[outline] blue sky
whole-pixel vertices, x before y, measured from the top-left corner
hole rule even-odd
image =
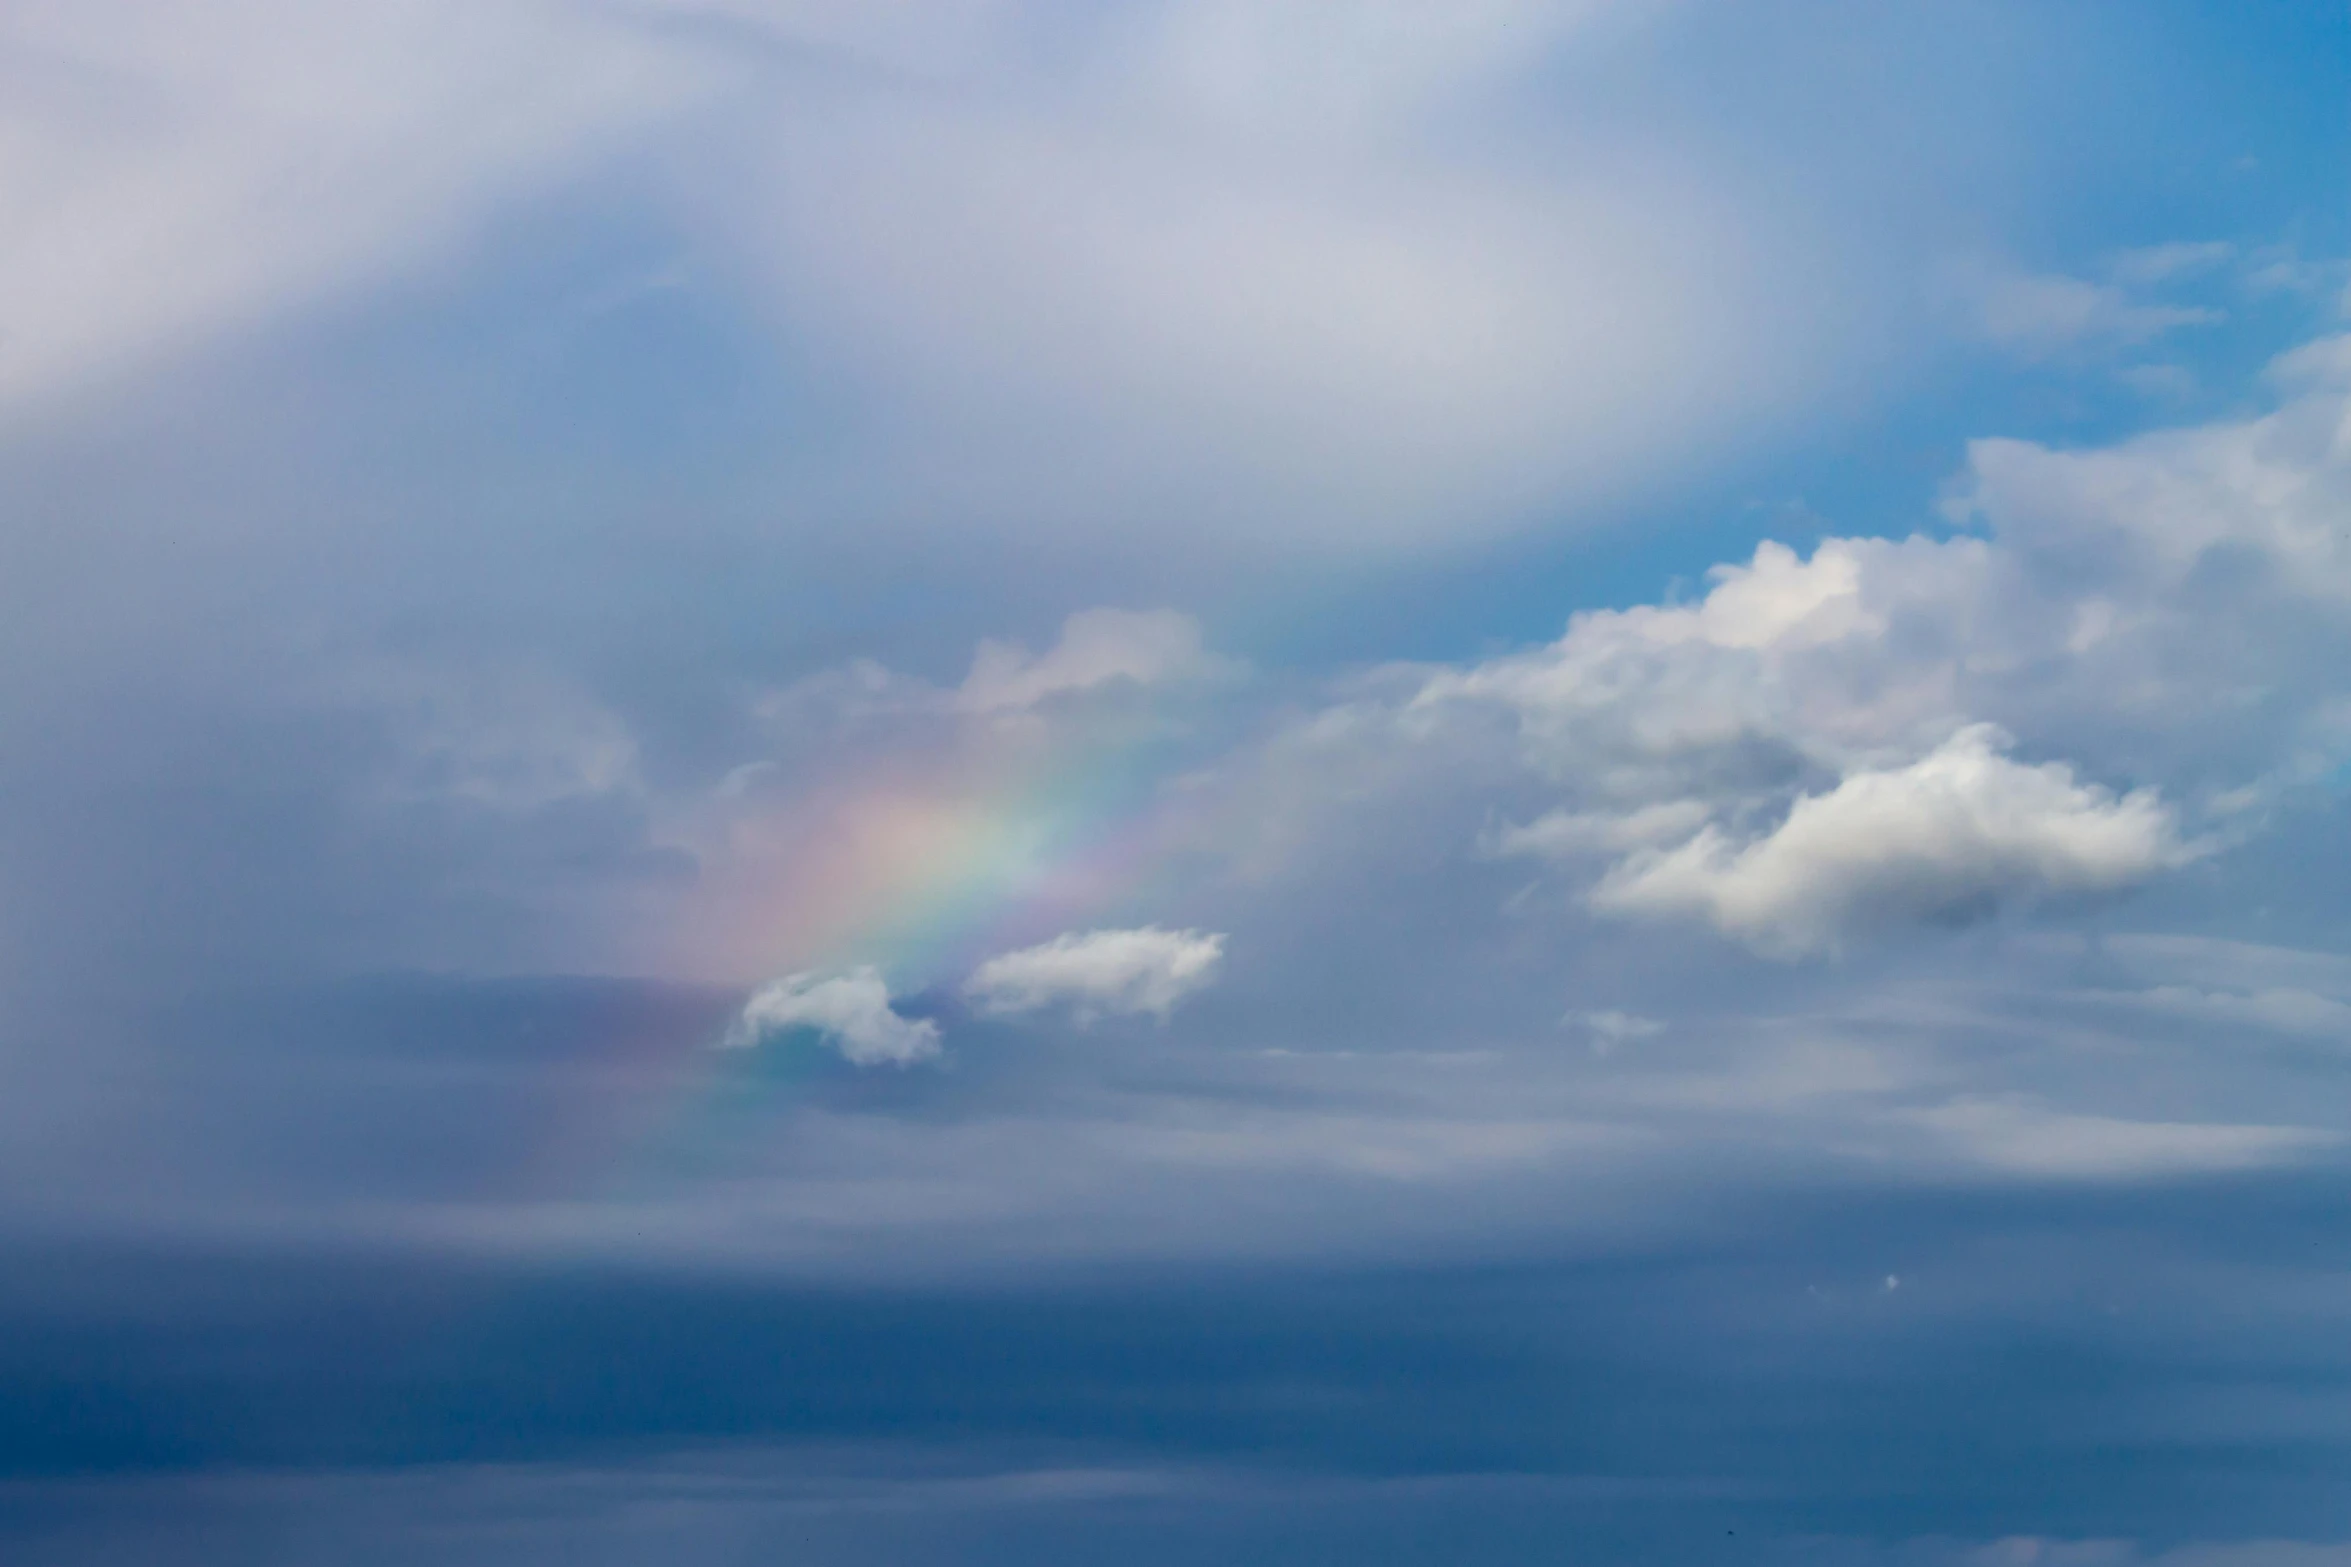
[[[10,1562],[1817,1562],[1879,1567],[2313,1567],[2346,1561],[2351,797],[2351,14],[2338,5],[1268,0],[544,0],[389,7],[82,0],[0,20],[0,1543]]]

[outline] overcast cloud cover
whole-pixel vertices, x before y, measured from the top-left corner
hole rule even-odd
[[[2351,13],[2330,5],[1284,0],[504,0],[491,4],[19,2],[0,15],[0,1552],[9,1562],[1826,1563],[1870,1567],[2325,1567],[2351,1553],[2351,212]]]

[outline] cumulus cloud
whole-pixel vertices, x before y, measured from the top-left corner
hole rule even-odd
[[[2254,836],[2278,804],[2324,789],[2351,757],[2351,713],[2337,673],[2351,657],[2351,453],[2339,436],[2351,411],[2351,347],[2331,337],[2282,356],[2271,369],[2275,410],[2073,451],[2010,440],[1977,442],[1948,514],[1969,531],[1944,537],[1826,539],[1808,556],[1768,541],[1746,562],[1715,567],[1703,598],[1582,613],[1548,646],[1412,676],[1400,700],[1382,693],[1319,718],[1311,733],[1361,777],[1380,743],[1449,757],[1492,798],[1477,849],[1547,862],[1607,914],[1682,914],[1783,956],[1831,950],[1877,921],[1954,919],[2004,904],[2127,888],[2218,844]],[[2056,761],[2020,764],[2002,734]],[[2112,793],[2092,781],[2124,779],[2143,786]]]
[[[1765,540],[1748,563],[1715,566],[1707,596],[1692,604],[1644,605],[1578,614],[1558,643],[1430,676],[1412,696],[1406,712],[1439,723],[1447,708],[1493,706],[1510,714],[1530,763],[1561,781],[1576,781],[1595,803],[1536,829],[1507,834],[1497,846],[1509,852],[1536,852],[1667,833],[1686,812],[1627,819],[1679,801],[1715,799],[1728,790],[1762,787],[1791,767],[1826,766],[1932,743],[1962,722],[1940,635],[1908,637],[1920,656],[1889,662],[1884,643],[1896,622],[1952,621],[1970,612],[1993,563],[1982,540],[1831,540],[1805,559],[1783,544]]]
[[[2064,764],[2024,765],[2001,754],[2009,739],[1994,727],[1977,724],[1906,768],[1854,773],[1827,794],[1801,796],[1777,829],[1743,844],[1711,826],[1677,849],[1636,855],[1615,867],[1591,894],[1595,907],[1614,914],[1699,916],[1761,951],[1783,957],[1833,950],[1856,926],[1874,921],[1966,918],[2035,894],[2112,892],[2185,860],[2172,813],[2151,789],[2122,796],[2079,782]]]
[[[893,1010],[889,988],[878,969],[868,964],[840,974],[803,973],[776,980],[758,990],[744,1006],[723,1041],[732,1048],[748,1047],[793,1028],[815,1029],[849,1061],[860,1066],[890,1065],[903,1067],[941,1054],[941,1030],[929,1019],[907,1019]]]
[[[1013,1015],[1067,1002],[1082,1020],[1098,1015],[1151,1014],[1165,1020],[1179,1000],[1213,982],[1222,958],[1226,936],[1191,930],[1171,931],[1154,926],[1065,934],[1041,945],[993,957],[978,967],[965,984],[966,993],[988,1011]]]

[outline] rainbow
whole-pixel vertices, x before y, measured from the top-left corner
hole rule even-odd
[[[901,995],[956,981],[987,956],[1109,918],[1151,918],[1154,889],[1190,848],[1211,841],[1230,795],[1214,787],[1171,788],[1164,781],[1167,735],[1141,726],[1074,738],[1021,715],[969,718],[951,747],[874,763],[779,798],[747,801],[733,811],[722,848],[728,876],[686,936],[680,963],[711,962],[738,987],[788,973],[876,963]],[[810,1041],[783,1041],[752,1051],[716,1050],[706,1038],[663,1043],[665,1089],[631,1111],[634,1127],[617,1135],[629,1151],[608,1165],[627,1186],[726,1166],[763,1125],[777,1098],[838,1063]]]

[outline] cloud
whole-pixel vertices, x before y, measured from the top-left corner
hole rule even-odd
[[[2236,247],[2228,242],[2216,241],[2197,242],[2177,241],[2123,251],[2109,259],[2108,272],[2119,284],[2143,286],[2208,272],[2229,262],[2236,254]]]
[[[1953,267],[1946,272],[1946,286],[1967,310],[1974,330],[1989,343],[2027,359],[2043,359],[2067,353],[2141,345],[2182,327],[2216,325],[2227,318],[2221,311],[2208,307],[2143,301],[2130,288],[2163,282],[2192,270],[2198,260],[2168,255],[2167,248],[2133,253],[2116,263],[2117,283],[2100,283],[2062,274],[2037,274],[1997,265],[1976,264]]]
[[[2331,1128],[2148,1121],[2058,1112],[2011,1097],[1973,1097],[1911,1114],[1908,1119],[1944,1138],[1955,1151],[1995,1171],[2027,1177],[2096,1180],[2156,1179],[2257,1169],[2296,1162],[2342,1140]]]
[[[1008,1014],[1032,1011],[1064,1001],[1071,1004],[1078,1016],[1152,1014],[1164,1021],[1179,1001],[1214,981],[1227,937],[1193,930],[1172,931],[1154,927],[1069,933],[1041,945],[989,958],[966,981],[965,991],[988,1011]]]
[[[1016,644],[987,639],[980,644],[968,676],[954,695],[954,705],[961,710],[984,713],[1024,709],[1056,696],[1086,691],[1120,679],[1147,685],[1214,667],[1203,648],[1200,626],[1191,617],[1172,611],[1138,612],[1102,607],[1069,615],[1053,648],[1035,656]]]
[[[1612,1054],[1627,1043],[1656,1036],[1664,1032],[1666,1026],[1657,1019],[1618,1010],[1603,1010],[1571,1015],[1568,1020],[1580,1021],[1588,1032],[1593,1053],[1604,1056]]]
[[[2045,894],[2112,892],[2186,861],[2171,812],[2151,789],[2122,796],[2078,782],[2065,764],[2022,765],[2001,754],[2009,739],[1991,726],[1978,724],[1907,768],[1853,773],[1827,794],[1800,796],[1782,824],[1763,837],[1740,844],[1711,826],[1677,849],[1639,854],[1617,865],[1591,894],[1594,906],[1610,914],[1699,916],[1766,954],[1790,957],[1835,950],[1854,929],[1884,920],[1969,919],[2012,901]]]
[[[1972,443],[1959,511],[1992,522],[2005,540],[2056,568],[2087,564],[2142,598],[2179,589],[2200,565],[2233,551],[2274,571],[2273,580],[2242,585],[2274,592],[2282,600],[2316,595],[2351,602],[2351,541],[2340,521],[2351,498],[2351,455],[2338,434],[2351,404],[2351,336],[2317,339],[2274,361],[2268,378],[2288,394],[2282,407],[2261,417],[2155,432],[2102,448],[2066,452],[2023,440],[1989,439]],[[2203,614],[2240,612],[2207,602]]]
[[[889,989],[878,969],[868,964],[837,975],[800,973],[769,983],[747,1001],[723,1040],[729,1047],[744,1048],[796,1027],[816,1030],[849,1061],[860,1066],[891,1065],[903,1067],[941,1054],[941,1030],[930,1019],[910,1020],[893,1011]]]
[[[642,793],[638,742],[623,719],[576,684],[542,669],[487,666],[484,662],[450,670],[416,662],[383,661],[347,672],[314,698],[322,703],[381,712],[391,753],[383,786],[387,797],[416,803],[438,798],[464,800],[507,811],[523,811],[578,797]]]
[[[0,26],[0,225],[13,237],[0,261],[0,295],[10,302],[0,357],[0,411],[230,330],[266,323],[336,292],[410,268],[459,241],[500,202],[559,178],[708,87],[709,71],[595,9],[544,0],[487,8],[438,1],[387,8],[325,9],[286,0],[235,0],[196,16],[164,0],[111,0],[111,4],[11,6]]]
[[[2116,372],[2117,382],[2143,397],[2165,400],[2181,400],[2193,394],[2198,386],[2196,375],[2184,366],[2166,363],[2153,363],[2126,367]]]
[[[841,481],[897,511],[1089,533],[1111,525],[1155,539],[1385,552],[1509,526],[1544,495],[1615,490],[1658,474],[1692,433],[1745,428],[1822,389],[1866,351],[1850,325],[1876,291],[1858,286],[1833,304],[1822,279],[1862,269],[1800,206],[1756,199],[1752,162],[1733,178],[1691,147],[1697,128],[1627,121],[1557,137],[1541,159],[1487,125],[1500,102],[1561,120],[1545,76],[1596,71],[1669,6],[1521,1],[1443,9],[1179,0],[1074,26],[1043,3],[966,8],[949,46],[917,68],[844,73],[743,106],[694,219],[777,327],[829,355],[911,418],[921,460],[907,460],[904,430],[844,449]]]
[[[1619,852],[1686,840],[1705,826],[1712,812],[1706,804],[1692,800],[1676,800],[1640,807],[1621,815],[1599,812],[1553,811],[1524,826],[1504,826],[1489,836],[1488,846],[1496,855],[1559,858],[1598,852]]]
[[[40,978],[84,958],[88,1005],[0,1000],[0,1230],[102,1267],[10,1266],[9,1442],[24,1462],[187,1463],[368,1462],[375,1523],[449,1496],[440,1459],[494,1427],[519,1458],[656,1440],[836,1434],[912,1453],[940,1410],[1025,1450],[997,1484],[807,1486],[750,1534],[724,1472],[634,1490],[599,1472],[514,1474],[514,1506],[452,1504],[462,1545],[491,1558],[576,1501],[571,1555],[767,1550],[854,1561],[955,1557],[1029,1496],[1074,1497],[1161,1556],[1235,1560],[1276,1535],[1274,1471],[1204,1498],[1153,1455],[1229,1441],[1455,1507],[1411,1516],[1339,1497],[1363,1561],[1486,1530],[1494,1555],[1578,1528],[1519,1512],[1508,1487],[1583,1484],[1552,1417],[1594,1385],[1662,1418],[1589,1483],[1744,1486],[1838,1527],[2114,1528],[2182,1531],[2331,1526],[2212,1506],[2185,1468],[2343,1434],[2323,1394],[2348,1342],[2326,1218],[2347,985],[2299,958],[2081,939],[2067,899],[2146,885],[2099,921],[2326,945],[2340,933],[2351,638],[2341,345],[2281,365],[2273,411],[2122,442],[2089,434],[2130,405],[2102,378],[2087,422],[1976,375],[1957,393],[2071,443],[1985,442],[1917,536],[1748,541],[1682,592],[1528,631],[1634,572],[1697,571],[1722,529],[1662,530],[1595,577],[1569,537],[1611,482],[1782,476],[1831,508],[1917,480],[1890,450],[1869,479],[1731,450],[1852,352],[1811,312],[1848,282],[1833,161],[1795,205],[1757,92],[1847,105],[1838,136],[1919,171],[1981,123],[1888,122],[1747,41],[1877,62],[1852,30],[1944,10],[1985,34],[1983,8],[1658,7],[1691,24],[1619,51],[1626,12],[1545,4],[744,0],[413,7],[356,21],[242,0],[197,24],[148,4],[38,2],[0,25],[79,30],[78,73],[11,56],[5,81],[135,111],[68,159],[1,108],[0,153],[93,176],[25,232],[87,277],[0,258],[13,323],[12,542],[0,789],[0,963]],[[489,1342],[378,1345],[365,1309],[384,1258],[449,1264],[460,1300],[505,1269],[554,1281]],[[941,975],[908,968],[942,908],[1027,931],[969,976],[969,1013],[1126,1019],[1115,1051],[1061,1028],[1000,1027],[942,1071]],[[2018,341],[2119,347],[2202,259],[2137,256],[2019,305]],[[377,980],[261,1014],[281,953],[334,975],[427,965],[496,981]],[[134,1494],[102,1486],[77,1502],[134,1558],[170,1536]],[[757,1057],[692,1053],[717,1039],[860,1063],[751,1095]],[[2035,915],[1970,942],[1867,938],[2007,903]],[[1989,427],[1933,398],[1896,421],[1905,451]],[[1333,672],[1329,650],[1473,649],[1485,634],[1543,644]],[[717,1089],[693,1139],[640,1137],[646,1105]],[[1163,579],[1095,561],[1056,529],[1182,559]],[[299,1517],[254,1519],[248,1555],[347,1536]],[[2135,1367],[2128,1404],[2023,1345]],[[183,1312],[112,1259],[142,1249],[207,1303]],[[1212,679],[1222,635],[1303,666]],[[1729,158],[1662,123],[1681,111],[1753,133]],[[1495,1490],[1405,1470],[1462,1451],[1496,1465]],[[1084,1472],[1107,1411],[1147,1449]],[[326,1310],[285,1280],[309,1258],[344,1280]],[[1421,571],[1373,572],[1382,550],[1460,547]],[[2025,146],[2042,122],[1964,84]],[[671,843],[694,859],[655,884],[642,851]],[[1116,1558],[1069,1536],[1012,1557]],[[1807,1478],[1850,1474],[1905,1519]],[[909,548],[894,526],[995,531]],[[1751,1544],[1679,1509],[1683,1536]],[[1550,529],[1496,558],[1481,533]],[[889,1537],[934,1510],[954,1535]]]
[[[2305,989],[2282,987],[2246,992],[2206,990],[2184,985],[2170,984],[2113,996],[2115,1002],[2186,1019],[2320,1040],[2351,1048],[2351,1003]]]
[[[1826,794],[1801,795],[1774,832],[1741,844],[1710,826],[1678,849],[1649,851],[1620,862],[1592,892],[1592,905],[1610,914],[1695,915],[1768,955],[1797,957],[1833,950],[1855,929],[1888,920],[1971,919],[2009,902],[2055,893],[2112,893],[2192,858],[2160,796],[2150,788],[2119,796],[2077,781],[2064,763],[2025,766],[2002,755],[2009,735],[1977,723],[1907,767],[1853,774]]]
[[[1485,822],[1464,834],[1484,855],[1541,859],[1603,913],[1693,917],[1783,957],[1835,949],[1879,923],[1955,919],[2003,905],[2115,891],[2262,832],[2268,814],[2321,796],[2351,757],[2351,714],[2337,673],[2351,657],[2351,547],[2341,525],[2351,480],[2341,429],[2351,413],[2351,349],[2329,337],[2280,357],[2268,377],[2281,396],[2275,410],[2073,451],[2008,439],[1976,442],[1948,513],[1958,535],[1824,539],[1808,557],[1767,540],[1746,563],[1716,566],[1702,599],[1579,613],[1555,643],[1458,667],[1406,672],[1299,729],[1298,759],[1325,751],[1356,793],[1389,776],[1422,821],[1440,821],[1447,767],[1463,796],[1482,791]],[[2027,766],[2002,735],[2050,760]]]

